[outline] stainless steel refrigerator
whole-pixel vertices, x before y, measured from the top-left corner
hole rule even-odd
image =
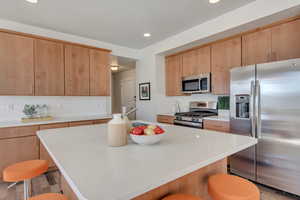
[[[281,190],[300,195],[300,59],[290,60],[235,68],[231,70],[231,84],[230,88],[231,92],[230,105],[230,125],[232,133],[254,137],[258,139],[258,144],[241,152],[234,155],[230,158],[230,169],[232,173]]]

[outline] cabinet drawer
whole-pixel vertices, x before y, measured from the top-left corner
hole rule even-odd
[[[93,125],[94,123],[94,121],[93,120],[89,120],[87,121],[82,121],[70,122],[69,125],[71,127],[80,126],[89,125]]]
[[[95,120],[94,119],[93,124],[106,124],[107,123],[112,119],[110,118],[106,119],[103,119]]]
[[[1,128],[0,131],[0,139],[12,138],[19,137],[30,136],[34,136],[39,129],[39,126],[26,126],[22,127],[18,127],[6,128]]]
[[[229,132],[230,128],[229,127],[229,122],[222,121],[210,120],[204,120],[204,129],[219,131],[224,132]]]
[[[54,124],[50,124],[40,125],[40,130],[50,129],[63,128],[69,127],[69,123],[58,123]]]
[[[162,115],[157,115],[157,122],[161,123],[174,124],[174,121],[175,117],[174,116]]]

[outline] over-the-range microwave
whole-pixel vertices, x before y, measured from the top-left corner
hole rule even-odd
[[[185,93],[210,93],[211,91],[211,74],[209,73],[205,73],[207,74],[202,74],[195,76],[193,76],[183,77],[182,82],[182,92]]]

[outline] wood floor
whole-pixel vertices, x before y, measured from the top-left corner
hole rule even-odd
[[[46,193],[53,192],[57,193],[60,192],[59,183],[59,172],[55,171],[42,176],[36,178],[32,180],[32,195],[36,195]],[[258,185],[259,188],[261,192],[261,200],[299,200],[300,198],[296,196],[279,191],[260,185]],[[13,187],[8,190],[7,188],[8,184],[6,183],[0,183],[0,200],[23,200],[23,184],[20,183]]]

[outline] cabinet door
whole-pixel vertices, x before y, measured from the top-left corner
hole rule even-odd
[[[182,69],[182,59],[181,55],[175,55],[177,56],[173,56],[166,58],[165,73],[165,77],[166,85],[165,83],[166,89],[166,96],[181,96],[182,94],[181,89]]]
[[[93,124],[104,124],[108,123],[111,119],[112,118],[106,118],[108,119],[103,119],[95,120],[94,119]]]
[[[82,126],[89,125],[93,125],[94,123],[94,121],[92,120],[87,120],[89,121],[84,121],[70,122],[69,125],[71,127]]]
[[[27,137],[14,138],[8,139],[4,139],[0,140],[0,171],[2,172],[4,168],[5,168],[10,165],[15,163],[24,161],[29,160],[39,159],[39,144],[38,140],[36,136],[29,136]],[[0,173],[0,177],[2,180],[2,173]]]
[[[229,122],[222,121],[208,120],[204,120],[204,129],[213,130],[215,131],[226,132],[226,133],[230,131],[230,127]]]
[[[230,70],[231,68],[241,66],[241,37],[237,37],[232,39],[217,43],[212,45],[212,90],[214,94],[221,95],[228,95],[230,92]]]
[[[35,96],[64,96],[64,55],[63,44],[58,43],[49,41],[36,39],[35,42]]]
[[[264,30],[248,34],[242,37],[242,45],[243,49],[242,54],[243,54],[242,58],[243,64],[244,66],[249,65],[263,63],[270,62],[271,60],[271,29],[266,29]]]
[[[43,145],[44,144],[40,143],[40,159],[45,160],[47,160],[49,164],[49,168],[55,168],[56,166],[54,162]],[[40,126],[40,130],[52,129],[59,128],[64,128],[69,126],[69,124],[67,123],[58,123],[56,124],[50,124],[42,125]]]
[[[68,96],[89,96],[89,82],[90,76],[89,53],[89,49],[78,46],[72,45],[66,45],[65,48],[65,85],[66,83],[65,90],[65,95]]]
[[[182,55],[182,75],[183,77],[188,76],[198,75],[201,74],[208,73],[211,71],[210,46],[206,46],[208,47],[204,47],[187,52]]]
[[[102,51],[96,50],[90,50],[90,95],[93,96],[109,96],[110,94],[110,83],[111,73],[109,63],[109,52]]]
[[[33,45],[33,39],[12,34],[4,33],[0,33],[0,95],[34,95],[34,76]]]
[[[272,30],[272,50],[273,60],[277,61],[282,60],[297,58],[300,58],[300,19],[295,21],[294,21],[277,26],[273,27]]]

